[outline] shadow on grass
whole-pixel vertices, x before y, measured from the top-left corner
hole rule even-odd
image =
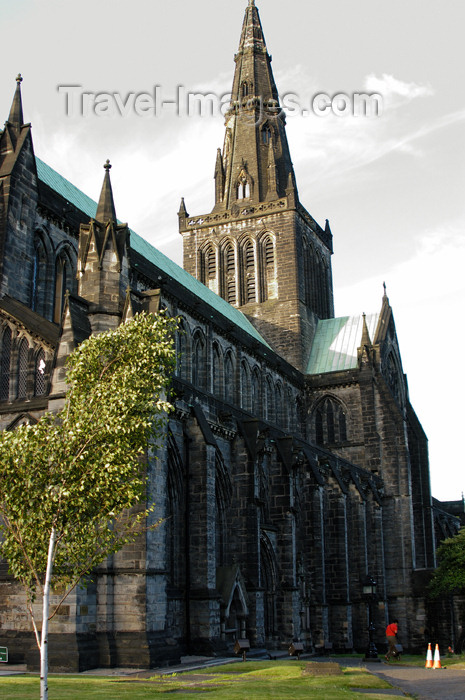
[[[349,691],[351,700],[366,700],[367,694],[357,690],[365,689],[373,691],[369,694],[371,700],[393,697],[376,691],[391,688],[388,683],[368,673],[362,668],[341,668],[337,675],[322,675],[320,667],[318,675],[313,669],[314,664],[303,661],[272,661],[268,662],[243,662],[183,673],[160,676],[155,675],[149,679],[70,676],[51,676],[49,680],[50,700],[92,700],[99,698],[110,700],[145,700],[159,695],[172,697],[178,700],[192,700],[194,696],[222,700],[244,700],[252,698],[256,700],[310,700],[347,700]],[[39,697],[39,681],[37,676],[3,677],[0,681],[0,697],[4,700],[31,700]]]

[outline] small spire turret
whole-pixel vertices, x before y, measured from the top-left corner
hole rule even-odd
[[[217,152],[214,177],[215,181],[215,204],[219,204],[223,201],[224,195],[225,176],[224,171],[223,160],[220,147],[219,149],[218,147]]]
[[[117,220],[109,171],[112,167],[108,158],[105,164],[104,163],[105,174],[96,214],[96,220],[103,223],[107,223],[109,221],[116,222]]]
[[[361,342],[361,346],[364,347],[371,347],[372,343],[370,337],[366,320],[366,315],[367,314],[363,313],[363,326]]]
[[[11,107],[8,119],[8,123],[18,129],[19,129],[24,125],[22,103],[21,88],[21,83],[23,79],[20,73],[16,78],[16,82],[17,84]]]

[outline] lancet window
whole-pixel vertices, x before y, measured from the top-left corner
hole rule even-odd
[[[321,445],[342,443],[347,441],[347,427],[345,411],[342,405],[337,401],[331,398],[327,397],[317,406],[314,416],[314,423],[315,439],[316,443]]]

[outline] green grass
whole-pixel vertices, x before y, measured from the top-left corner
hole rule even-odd
[[[401,660],[398,661],[392,660],[389,665],[396,666],[395,665],[424,667],[426,662],[426,651],[424,656],[418,655],[402,655]],[[442,667],[453,667],[457,669],[465,669],[465,655],[463,654],[456,654],[449,656],[447,654],[441,655],[440,659]],[[434,657],[434,648],[433,650],[433,659]],[[380,658],[384,660],[384,656]]]
[[[388,684],[360,668],[343,668],[343,674],[336,676],[318,676],[304,675],[303,671],[308,663],[304,661],[272,661],[268,662],[242,662],[190,672],[174,674],[167,676],[154,676],[150,679],[141,681],[131,678],[51,675],[49,679],[49,700],[75,700],[101,698],[108,700],[143,700],[160,696],[182,700],[192,700],[196,697],[207,697],[213,700],[243,700],[252,698],[256,700],[277,700],[293,698],[293,700],[322,700],[361,700],[365,699],[380,700],[395,696],[377,694],[375,690],[390,688]],[[37,676],[26,675],[0,678],[0,697],[4,700],[36,700],[39,696],[39,680]],[[353,692],[352,688],[370,688],[374,692],[369,694]]]

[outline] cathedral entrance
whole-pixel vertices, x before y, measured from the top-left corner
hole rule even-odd
[[[233,645],[237,639],[245,639],[247,636],[247,621],[249,614],[248,598],[243,579],[238,565],[226,567],[217,567],[217,588],[221,596],[221,639],[229,645]]]

